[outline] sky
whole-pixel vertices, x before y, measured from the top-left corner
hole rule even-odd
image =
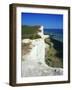
[[[37,25],[41,25],[45,27],[43,28],[52,29],[63,29],[63,15],[55,14],[45,14],[31,13],[22,13],[21,16],[21,21],[22,25],[28,25],[32,26]]]

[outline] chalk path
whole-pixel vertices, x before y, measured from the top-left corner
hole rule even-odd
[[[22,56],[21,67],[21,76],[23,77],[27,77],[40,76],[50,76],[59,75],[63,75],[63,69],[61,68],[54,68],[47,65],[44,60],[45,60],[45,57],[43,57],[44,55],[44,49],[42,48],[45,48],[45,44],[44,46],[45,42],[44,44],[43,40],[40,39],[35,41],[32,43],[36,45],[33,45],[36,47],[33,47],[31,53],[26,54],[28,55],[24,55]],[[39,53],[40,54],[36,54],[36,52]],[[37,51],[38,48],[38,52]],[[42,50],[39,50],[40,49]],[[43,58],[40,58],[41,57]]]

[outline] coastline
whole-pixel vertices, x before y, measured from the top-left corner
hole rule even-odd
[[[44,29],[44,34],[46,35],[50,35],[50,37],[54,38],[55,40],[59,40],[57,41],[63,42],[63,33],[62,29]]]
[[[50,35],[49,34],[45,35],[43,31],[44,30],[43,26],[41,26],[35,27],[37,26],[31,27],[29,29],[29,25],[28,27],[26,26],[25,25],[26,29],[23,26],[23,30],[24,30],[25,30],[25,32],[23,31],[22,35],[22,43],[21,41],[22,45],[22,53],[21,68],[21,75],[22,77],[26,76],[24,77],[40,76],[48,76],[63,75],[63,66],[62,55],[62,51],[61,52],[59,51],[63,49],[62,44],[60,41],[56,40]],[[35,31],[34,33],[34,31],[37,27],[37,32]],[[25,37],[24,35],[25,34],[27,34]],[[29,33],[30,31],[30,35]],[[58,49],[60,48],[60,50]],[[62,56],[59,56],[60,55]]]

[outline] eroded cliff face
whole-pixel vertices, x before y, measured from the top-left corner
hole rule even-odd
[[[22,45],[23,45],[22,49],[22,53],[21,68],[21,76],[24,77],[41,76],[45,76],[54,75],[62,75],[63,74],[63,70],[60,68],[53,68],[48,66],[45,62],[45,48],[49,48],[49,44],[48,46],[44,41],[44,38],[48,36],[44,36],[43,33],[43,27],[40,28],[41,32],[38,34],[41,35],[41,38],[37,39],[32,39],[34,40],[28,39],[26,39],[22,40]]]

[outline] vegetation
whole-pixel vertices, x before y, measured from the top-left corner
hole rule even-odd
[[[24,38],[28,39],[26,38],[33,39],[41,38],[40,34],[39,36],[38,33],[39,32],[40,32],[39,28],[38,30],[39,26],[28,26],[24,25],[23,27],[22,25],[22,39],[26,39]]]
[[[62,47],[63,44],[59,41],[56,40],[52,38],[48,39],[45,39],[45,43],[46,43],[50,46],[48,50],[46,49],[45,59],[46,58],[45,60],[46,64],[52,67],[59,67],[63,68],[63,45]]]

